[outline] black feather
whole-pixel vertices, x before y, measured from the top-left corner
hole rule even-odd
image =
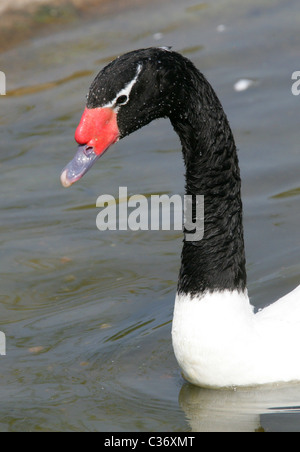
[[[130,101],[119,109],[118,121],[121,137],[126,136],[157,118],[169,117],[181,141],[186,169],[186,193],[190,195],[204,195],[205,207],[204,238],[198,242],[184,241],[178,287],[178,293],[195,294],[217,290],[245,290],[246,283],[245,257],[242,218],[241,183],[236,146],[230,126],[221,104],[212,87],[191,61],[179,54],[163,48],[150,48],[131,52],[119,57],[100,72],[91,86],[87,104],[88,108],[101,107],[112,99],[135,76],[138,65],[142,65],[142,70],[130,96]]]

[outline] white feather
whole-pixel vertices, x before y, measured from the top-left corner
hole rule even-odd
[[[137,71],[135,77],[129,82],[127,84],[123,89],[118,92],[113,100],[106,104],[101,107],[104,108],[113,108],[118,98],[119,97],[123,96],[127,96],[127,101],[122,104],[123,105],[127,104],[129,102],[130,94],[134,85],[135,85],[138,79],[140,73],[142,69],[142,65],[140,63],[137,68]],[[120,107],[118,106],[114,108],[117,113]]]
[[[182,295],[177,295],[175,303],[172,333],[173,344],[175,355],[186,379],[192,383],[201,386],[214,387],[253,386],[262,384],[300,380],[300,285],[292,292],[276,302],[255,314],[247,294],[236,291],[230,291],[207,293],[199,298]]]

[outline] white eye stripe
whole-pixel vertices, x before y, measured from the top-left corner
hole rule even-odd
[[[123,103],[122,104],[122,105],[126,105],[128,103],[130,94],[132,90],[133,86],[134,86],[138,79],[138,77],[142,69],[142,65],[138,65],[137,72],[133,80],[128,83],[123,89],[119,91],[114,99],[102,107],[103,108],[110,108],[114,107],[118,98],[122,96],[126,96],[127,97],[127,101]],[[116,106],[115,110],[118,111],[121,106],[121,105],[117,106]]]

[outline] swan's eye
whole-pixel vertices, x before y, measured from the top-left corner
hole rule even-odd
[[[121,105],[125,104],[128,100],[128,97],[126,95],[122,95],[118,97],[116,101],[116,105]]]

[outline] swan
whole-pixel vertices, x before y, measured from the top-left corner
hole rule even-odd
[[[216,388],[227,388],[300,381],[300,286],[284,297],[256,313],[248,297],[243,227],[240,172],[235,141],[227,118],[218,97],[209,83],[190,60],[169,48],[148,48],[133,51],[120,56],[100,71],[90,87],[84,112],[75,133],[75,138],[79,146],[75,158],[62,170],[61,181],[63,186],[68,187],[80,179],[106,150],[114,143],[158,118],[168,117],[180,139],[186,171],[186,195],[203,195],[205,200],[204,236],[202,240],[196,241],[187,240],[187,230],[184,239],[172,327],[172,340],[175,356],[186,380],[197,386]]]

